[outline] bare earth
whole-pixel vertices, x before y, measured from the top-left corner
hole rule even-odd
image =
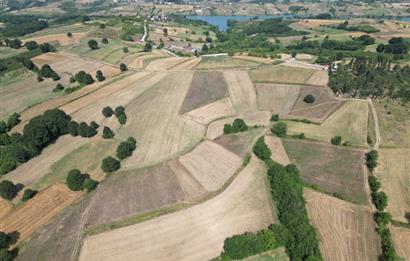
[[[248,231],[257,231],[276,221],[273,217],[265,184],[265,169],[262,162],[254,157],[248,165],[224,192],[214,198],[193,207],[174,213],[166,215],[141,223],[89,237],[84,241],[79,260],[83,261],[106,260],[114,261],[119,260],[208,260],[217,256],[221,253],[225,238]]]
[[[379,238],[375,230],[375,223],[373,219],[372,209],[352,204],[314,191],[306,189],[304,195],[307,202],[308,213],[311,221],[318,231],[320,243],[320,247],[324,260],[340,261],[351,260],[377,260],[380,253],[380,245]]]

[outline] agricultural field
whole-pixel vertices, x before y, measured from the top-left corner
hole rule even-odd
[[[290,135],[304,133],[306,137],[326,142],[330,142],[331,138],[335,136],[341,136],[344,143],[345,141],[352,145],[361,146],[365,146],[367,143],[367,134],[368,108],[367,101],[363,100],[348,100],[345,104],[328,117],[324,122],[320,124],[306,123],[290,121],[287,122],[288,126],[288,132]]]
[[[266,83],[257,83],[255,85],[258,96],[258,106],[260,110],[269,110],[273,113],[281,115],[285,115],[289,114],[293,107],[299,95],[300,90],[300,86],[280,84]]]
[[[234,153],[243,158],[250,153],[253,145],[257,137],[261,136],[263,131],[262,129],[252,129],[245,132],[238,133],[234,134],[224,135],[216,139],[215,142],[223,147],[228,150]]]
[[[330,194],[334,194],[353,202],[366,205],[368,202],[368,197],[366,193],[365,186],[367,180],[365,176],[364,161],[364,152],[360,150],[333,146],[335,145],[288,139],[283,139],[282,142],[291,162],[296,164],[299,168],[302,179],[307,183],[312,185]]]
[[[200,70],[211,70],[220,69],[241,68],[249,68],[258,67],[262,65],[262,64],[258,62],[240,59],[235,58],[228,56],[216,56],[214,57],[203,57],[201,62],[195,67],[195,69]]]
[[[318,232],[320,240],[320,247],[324,260],[377,260],[380,253],[380,244],[378,236],[375,230],[375,223],[373,220],[373,214],[371,210],[365,207],[353,204],[310,190],[306,189],[304,193],[307,203],[308,213],[312,223],[316,228]]]
[[[253,157],[247,167],[241,171],[235,180],[231,183],[227,189],[217,196],[205,202],[183,210],[156,218],[148,221],[87,237],[84,242],[80,254],[80,260],[99,260],[106,257],[112,260],[122,260],[130,258],[138,258],[154,260],[208,260],[221,254],[224,238],[247,231],[256,231],[266,227],[270,224],[275,222],[270,205],[268,193],[265,186],[265,169],[262,162]],[[209,224],[213,224],[212,229],[209,229]]]
[[[251,71],[251,76],[253,81],[257,83],[272,83],[295,84],[302,84],[322,86],[327,84],[327,76],[326,72],[320,71],[313,69],[302,68],[294,66],[289,66],[277,65],[279,66],[268,67],[260,69],[255,69]]]
[[[228,85],[229,92],[232,102],[233,106],[238,113],[242,113],[248,111],[257,111],[257,99],[255,90],[252,82],[247,71],[225,71],[224,76]]]
[[[410,229],[403,228],[392,226],[390,228],[392,235],[393,241],[397,250],[397,252],[399,256],[404,258],[404,260],[410,260],[410,248],[408,247],[410,244]]]
[[[410,120],[408,116],[410,111],[410,106],[401,104],[392,100],[383,100],[374,102],[378,116],[379,120],[381,136],[381,147],[410,147]]]
[[[227,89],[227,85],[223,76],[222,72],[195,72],[190,86],[183,103],[181,106],[180,113],[183,114],[197,108],[208,104],[216,101],[223,98],[227,97],[228,93]]]
[[[405,217],[406,213],[410,213],[410,149],[395,149],[379,149],[379,166],[375,169],[375,174],[380,180],[384,192],[388,195],[389,201],[388,209],[394,219],[404,222],[409,220]]]

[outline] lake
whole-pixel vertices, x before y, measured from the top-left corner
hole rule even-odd
[[[229,20],[246,21],[251,19],[255,17],[255,16],[246,16],[234,15],[232,16],[187,16],[188,19],[199,20],[205,21],[213,25],[218,26],[219,30],[224,31],[228,30],[227,21]],[[284,18],[288,18],[289,16],[282,15],[272,16],[265,16],[261,15],[263,16],[257,16],[260,19],[266,19],[279,18],[283,17]]]

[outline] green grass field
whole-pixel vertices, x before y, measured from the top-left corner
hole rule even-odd
[[[288,124],[288,134],[292,135],[304,133],[307,138],[328,142],[330,142],[331,138],[338,135],[342,137],[342,142],[348,142],[352,145],[365,146],[367,142],[368,105],[366,100],[350,100],[334,113],[320,125],[289,121]]]
[[[7,47],[0,47],[0,59],[4,59],[9,58],[24,52],[28,50],[27,49],[23,47],[19,49],[14,49]]]

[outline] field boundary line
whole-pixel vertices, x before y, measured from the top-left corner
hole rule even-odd
[[[369,97],[367,100],[370,106],[372,112],[374,124],[374,128],[376,140],[374,146],[373,144],[373,149],[377,150],[380,147],[381,139],[379,124],[379,121],[376,109],[375,108],[372,99]]]

